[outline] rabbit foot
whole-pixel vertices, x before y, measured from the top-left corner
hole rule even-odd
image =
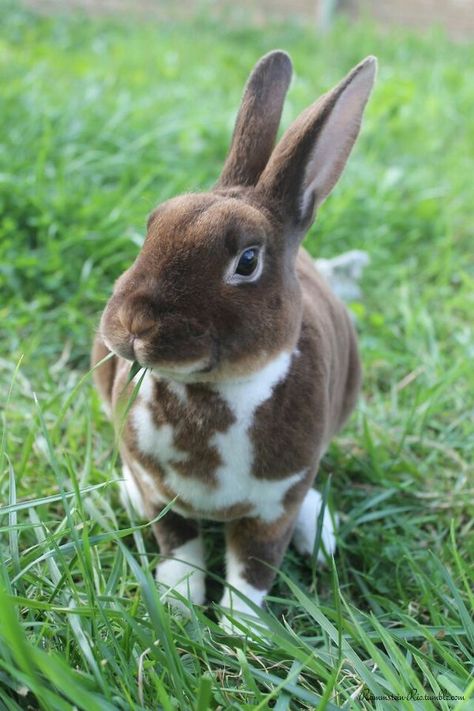
[[[226,633],[230,635],[238,635],[242,636],[246,635],[246,631],[239,626],[235,625],[234,621],[241,623],[244,627],[249,627],[253,632],[258,631],[258,627],[266,629],[266,625],[257,617],[254,609],[246,600],[241,597],[229,587],[226,587],[220,603],[221,607],[224,608],[223,614],[220,624],[221,629]],[[260,607],[262,604],[267,590],[259,590],[245,580],[243,576],[243,572],[240,565],[232,553],[228,551],[227,558],[227,575],[230,583],[246,597],[251,602]],[[228,610],[229,615],[225,614]]]
[[[224,614],[221,619],[219,625],[222,631],[229,636],[237,636],[244,637],[249,635],[250,632],[252,636],[260,636],[259,633],[268,630],[268,626],[259,618],[252,614],[247,614],[233,610],[230,617]],[[235,624],[235,622],[240,623],[242,626]]]
[[[167,589],[164,594],[163,599],[173,607],[189,615],[189,609],[184,602],[173,596],[174,591],[194,604],[202,605],[205,601],[205,571],[195,566],[203,567],[204,558],[202,540],[198,538],[187,542],[174,550],[172,558],[168,558],[159,563],[156,570],[156,580],[159,586],[163,586]]]
[[[312,555],[316,538],[318,523],[318,519],[322,504],[322,498],[320,493],[314,489],[309,489],[302,503],[297,519],[292,539],[296,549],[300,554],[307,555]],[[326,559],[324,551],[330,556],[334,554],[336,549],[336,536],[335,538],[337,519],[334,521],[327,506],[324,512],[321,540],[323,550],[318,551],[317,559],[319,563],[324,563]]]
[[[249,628],[253,634],[258,634],[259,629],[264,630],[268,629],[267,625],[256,615],[254,609],[249,606],[245,601],[227,589],[226,590],[221,601],[221,605],[224,609],[222,617],[219,625],[225,634],[232,635],[245,636],[249,633],[243,627]],[[255,601],[259,605],[261,601],[261,594]],[[225,614],[227,610],[230,614]],[[236,622],[241,624],[235,624]]]

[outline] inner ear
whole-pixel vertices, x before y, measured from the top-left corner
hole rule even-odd
[[[274,151],[260,179],[257,187],[265,196],[277,202],[282,213],[287,215],[288,220],[300,229],[307,229],[314,218],[315,210],[328,195],[340,177],[359,132],[364,109],[374,82],[376,67],[376,58],[369,57],[350,72],[340,84],[304,111],[286,132]]]
[[[375,62],[366,60],[366,70],[357,72],[352,79],[336,98],[327,118],[320,130],[305,171],[302,200],[302,214],[312,208],[313,212],[326,198],[334,187],[344,168],[350,153],[359,133],[364,109],[374,80]]]
[[[257,63],[247,82],[236,122],[228,156],[216,187],[228,187],[240,185],[251,186],[256,184],[269,159],[273,148],[281,117],[284,100],[291,80],[292,70],[291,60],[285,52],[276,50],[267,54]]]

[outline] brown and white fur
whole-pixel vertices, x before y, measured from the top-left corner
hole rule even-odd
[[[153,525],[162,556],[156,580],[201,605],[205,598],[205,560],[198,520],[209,519],[225,522],[227,579],[222,605],[244,613],[250,608],[232,587],[260,606],[292,537],[299,551],[312,553],[321,496],[311,487],[323,453],[354,407],[360,384],[360,367],[354,330],[345,307],[331,291],[300,244],[319,207],[338,180],[358,134],[363,112],[373,84],[377,63],[371,56],[353,69],[339,85],[303,112],[274,147],[284,99],[291,79],[291,61],[283,51],[273,51],[260,60],[247,81],[228,156],[216,187],[211,192],[179,196],[158,207],[149,218],[145,243],[135,262],[118,280],[103,314],[91,357],[95,365],[111,351],[115,354],[95,371],[96,385],[115,422],[135,383],[127,383],[131,360],[147,368],[138,396],[128,414],[120,439],[125,488],[134,506],[142,516],[154,519],[163,507],[177,496],[173,509]],[[330,553],[334,550],[334,533],[330,516],[324,515],[323,542]],[[253,274],[242,277],[241,259],[252,261],[257,253],[257,266]]]

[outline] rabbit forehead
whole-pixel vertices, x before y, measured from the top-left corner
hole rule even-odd
[[[181,246],[196,247],[202,245],[216,247],[220,245],[228,252],[233,252],[241,246],[245,246],[246,240],[252,237],[262,242],[271,229],[271,225],[264,212],[257,207],[237,197],[213,193],[204,194],[188,194],[171,199],[157,208],[150,218],[145,248],[153,248],[162,251],[174,250]]]

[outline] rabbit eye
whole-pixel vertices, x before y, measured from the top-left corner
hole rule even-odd
[[[248,247],[232,260],[227,269],[224,277],[226,282],[230,284],[236,285],[245,283],[254,282],[259,278],[263,270],[263,261],[265,246],[256,245]]]
[[[245,277],[249,277],[254,273],[258,266],[259,260],[259,251],[257,247],[252,247],[245,250],[241,255],[235,269],[235,274]]]

